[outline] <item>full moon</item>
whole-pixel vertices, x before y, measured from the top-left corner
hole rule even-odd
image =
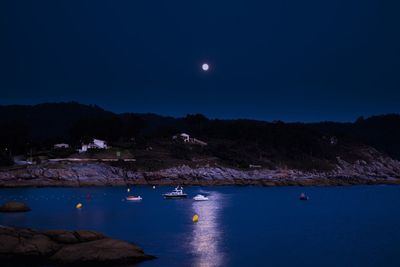
[[[209,69],[209,65],[207,63],[203,63],[205,64],[202,64],[202,67],[203,71],[208,71]]]

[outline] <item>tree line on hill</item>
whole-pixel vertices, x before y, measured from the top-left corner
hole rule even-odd
[[[53,103],[30,106],[0,106],[0,165],[10,164],[10,156],[25,153],[33,148],[38,149],[50,149],[55,143],[66,142],[73,145],[77,145],[91,138],[97,138],[116,143],[130,142],[135,139],[135,146],[140,147],[157,140],[168,139],[173,135],[182,132],[186,132],[202,140],[206,140],[209,145],[205,148],[188,150],[184,147],[175,146],[173,151],[175,156],[184,156],[189,153],[199,153],[209,156],[217,157],[228,162],[233,162],[238,165],[259,162],[275,164],[281,162],[285,164],[289,162],[292,166],[308,164],[321,166],[327,162],[334,160],[338,155],[351,157],[355,147],[370,146],[396,159],[400,159],[400,115],[392,114],[357,119],[354,123],[322,122],[318,123],[285,123],[280,121],[270,122],[251,120],[211,120],[200,114],[188,115],[183,118],[166,117],[153,114],[137,114],[133,113],[115,114],[93,105],[85,105],[72,102],[70,103]]]

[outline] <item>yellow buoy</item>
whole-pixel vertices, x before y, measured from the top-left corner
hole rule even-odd
[[[81,209],[83,205],[81,203],[77,203],[79,204],[76,204],[76,208],[79,209]]]
[[[199,218],[199,217],[196,213],[192,218],[193,223],[194,222],[198,222]]]

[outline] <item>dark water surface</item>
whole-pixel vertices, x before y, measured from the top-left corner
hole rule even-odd
[[[137,243],[149,254],[156,255],[158,259],[139,264],[140,267],[161,266],[324,266],[400,266],[400,186],[354,186],[346,187],[188,187],[184,190],[192,197],[198,193],[209,195],[210,201],[196,202],[191,199],[181,200],[164,200],[160,194],[170,191],[172,187],[133,187],[130,193],[140,195],[144,198],[140,203],[131,203],[124,200],[128,193],[125,188],[82,188],[0,189],[0,203],[9,200],[20,200],[25,202],[32,208],[32,212],[16,214],[0,214],[0,224],[5,225],[43,229],[88,229],[100,231],[112,237]],[[309,201],[298,201],[298,195],[304,191],[311,197]],[[194,214],[199,214],[200,221],[194,224],[191,219]],[[74,206],[80,201],[84,207],[79,211]],[[92,197],[87,200],[87,193]]]

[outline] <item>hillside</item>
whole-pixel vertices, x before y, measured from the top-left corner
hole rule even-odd
[[[104,110],[97,106],[85,105],[74,103],[53,103],[30,106],[0,106],[0,145],[2,165],[6,165],[10,156],[31,153],[52,156],[52,144],[59,142],[66,142],[77,148],[83,141],[94,137],[108,141],[114,148],[118,148],[135,157],[138,162],[118,166],[132,170],[139,169],[153,171],[170,167],[183,165],[194,166],[215,165],[241,169],[257,168],[268,169],[288,168],[309,171],[313,170],[330,171],[335,169],[339,158],[350,163],[362,160],[367,163],[372,161],[373,157],[388,156],[394,159],[400,159],[400,116],[395,114],[377,116],[359,119],[353,123],[322,122],[318,123],[299,123],[269,122],[250,120],[211,120],[199,114],[178,118],[166,117],[153,114],[137,114],[133,113],[117,114]],[[206,146],[190,143],[172,141],[172,136],[182,132],[187,133],[199,140],[206,142]],[[372,149],[377,152],[367,154]]]

